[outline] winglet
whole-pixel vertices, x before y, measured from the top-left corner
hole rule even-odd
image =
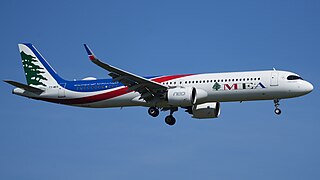
[[[89,59],[93,61],[94,60],[96,60],[96,58],[90,48],[85,44],[84,45],[85,49],[87,52]]]

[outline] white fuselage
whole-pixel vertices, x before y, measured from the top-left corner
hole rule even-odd
[[[244,101],[283,99],[301,96],[312,91],[313,87],[310,83],[302,79],[292,80],[288,80],[287,77],[291,75],[297,75],[293,73],[285,71],[258,71],[240,72],[218,73],[197,74],[174,79],[160,83],[170,88],[181,87],[194,87],[203,91],[207,94],[206,98],[196,103],[217,102]],[[147,102],[141,99],[138,92],[131,91],[115,97],[95,102],[76,104],[68,104],[68,105],[97,108],[119,107],[132,106],[147,106],[168,107],[172,106],[165,101]],[[118,90],[125,87],[118,87],[106,90],[93,92],[77,92],[65,89],[63,87],[59,87],[59,91],[63,91],[64,96],[57,97],[57,89],[48,90],[48,93],[41,94],[41,98],[54,98],[67,100],[69,99],[80,98]],[[21,95],[21,93],[15,93]]]

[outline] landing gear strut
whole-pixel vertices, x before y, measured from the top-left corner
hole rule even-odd
[[[153,117],[157,117],[159,114],[159,110],[155,107],[150,107],[148,110],[149,115],[151,115]]]
[[[176,107],[175,108],[171,108],[170,111],[170,115],[166,116],[165,120],[166,124],[170,125],[171,126],[175,124],[176,123],[176,119],[174,118],[172,114],[179,109]]]
[[[274,101],[275,111],[274,109],[275,114],[280,115],[281,113],[281,111],[279,107],[280,103],[279,105],[279,99],[275,99]]]

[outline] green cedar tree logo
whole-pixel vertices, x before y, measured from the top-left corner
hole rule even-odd
[[[41,85],[46,86],[45,84],[40,81],[42,80],[48,80],[42,74],[46,72],[40,70],[44,68],[42,68],[34,63],[35,62],[37,62],[36,58],[32,56],[27,54],[22,51],[20,54],[21,54],[22,61],[24,69],[25,75],[26,75],[27,83],[30,85]]]
[[[221,85],[220,84],[216,82],[213,86],[212,88],[216,90],[217,92],[221,87]]]

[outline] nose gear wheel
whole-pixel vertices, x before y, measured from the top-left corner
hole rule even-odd
[[[274,109],[275,114],[280,115],[281,113],[281,109],[279,107],[280,103],[279,105],[279,99],[275,99],[274,101],[275,111]]]

